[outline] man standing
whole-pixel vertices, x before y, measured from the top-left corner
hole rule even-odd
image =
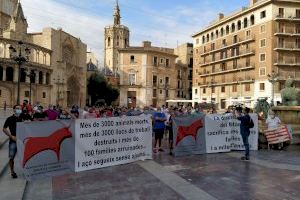
[[[14,106],[14,114],[6,119],[6,120],[3,127],[3,131],[9,138],[9,164],[12,178],[17,178],[17,175],[14,170],[14,159],[16,155],[17,151],[16,136],[16,130],[17,122],[22,122],[22,120],[20,116],[22,112],[22,110],[20,106]]]
[[[156,147],[158,141],[159,149],[158,151],[163,152],[163,149],[161,147],[161,143],[163,138],[165,127],[166,115],[162,112],[160,107],[158,107],[157,110],[157,112],[155,112],[153,118],[154,122],[154,126],[153,130],[155,135],[154,152],[155,153],[157,152]]]
[[[240,129],[240,133],[242,137],[243,143],[245,147],[245,156],[240,159],[246,161],[250,160],[250,156],[249,143],[248,139],[250,134],[250,130],[249,125],[250,124],[252,119],[251,118],[249,115],[250,109],[246,107],[244,110],[244,115],[242,115],[242,109],[243,108],[239,107],[236,109],[237,113],[237,118],[240,122],[241,120]]]

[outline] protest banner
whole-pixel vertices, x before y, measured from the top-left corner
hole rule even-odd
[[[232,114],[214,114],[212,115],[206,115],[192,116],[178,117],[174,119],[173,129],[174,135],[173,142],[174,140],[174,155],[177,156],[197,154],[211,153],[228,152],[232,150],[244,150],[244,147],[240,133],[240,122],[234,118]],[[256,114],[250,114],[251,117],[254,123],[254,127],[250,131],[249,142],[251,150],[258,150],[258,120]]]
[[[206,129],[205,131],[206,149],[206,153],[228,152],[232,150],[245,150],[240,132],[240,121],[236,119],[232,114],[222,114],[224,115],[216,114],[206,115],[205,120]],[[250,150],[258,150],[258,118],[256,114],[249,114],[254,123],[254,127],[250,131],[249,142]]]
[[[76,172],[128,163],[140,160],[152,159],[152,125],[150,115],[143,115],[136,117],[119,117],[95,119],[68,120],[17,123],[17,137],[18,157],[20,165],[27,180],[35,179],[40,177],[61,175],[70,172]]]
[[[178,117],[174,118],[173,123],[173,131],[174,151],[173,151],[175,156],[179,156],[197,154],[202,154],[206,152],[205,135],[205,115],[201,115],[197,116],[189,115],[191,116]]]
[[[94,169],[133,162],[139,160],[152,159],[152,127],[150,115],[140,115],[142,116],[128,117],[121,117],[107,118],[83,120],[77,120],[75,125],[76,129],[75,146],[75,170],[76,172]]]
[[[39,177],[54,176],[74,171],[74,121],[65,121],[55,121],[33,122],[17,123],[17,139],[18,155],[17,155],[20,165],[23,170],[24,175],[27,180],[31,180]]]

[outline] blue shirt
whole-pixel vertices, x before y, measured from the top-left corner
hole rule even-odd
[[[238,117],[237,119],[241,121],[240,130],[241,134],[244,136],[249,136],[250,134],[250,130],[248,126],[250,122],[250,118],[251,119],[249,115],[247,113],[246,115]]]
[[[163,113],[159,112],[155,112],[153,118],[154,116],[154,128],[155,130],[160,129],[164,129],[165,127],[165,122],[160,120],[156,120],[157,116],[158,118],[162,118],[166,119],[166,115]]]

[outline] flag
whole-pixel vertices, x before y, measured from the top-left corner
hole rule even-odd
[[[277,129],[265,130],[265,135],[269,144],[276,144],[284,142],[289,141],[291,140],[291,136],[290,136],[288,127],[285,125],[283,126],[281,126],[278,128]]]

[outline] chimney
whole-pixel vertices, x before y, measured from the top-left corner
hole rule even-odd
[[[218,20],[222,20],[224,18],[224,14],[223,13],[219,13],[218,18]]]
[[[147,48],[151,47],[151,42],[149,41],[143,41],[142,43],[142,47],[147,47]]]
[[[258,2],[258,0],[250,0],[250,6],[252,6]]]

